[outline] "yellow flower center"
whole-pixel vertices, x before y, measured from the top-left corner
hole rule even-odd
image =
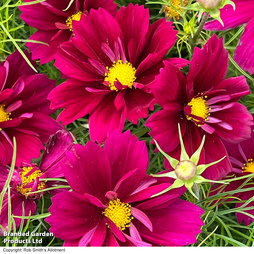
[[[12,114],[10,113],[5,111],[5,105],[3,104],[1,105],[0,106],[0,122],[5,122],[3,121],[11,120],[9,116]]]
[[[188,160],[183,160],[178,163],[175,169],[175,172],[178,178],[182,180],[188,180],[195,176],[197,169],[197,167],[192,161]]]
[[[32,188],[26,188],[25,186],[30,183],[32,182],[38,177],[42,175],[42,173],[39,169],[34,171],[32,174],[29,174],[29,172],[34,168],[32,167],[23,167],[23,171],[20,174],[22,180],[22,184],[19,186],[17,188],[18,191],[25,196],[28,197],[30,193]],[[40,181],[38,184],[37,190],[43,190],[45,187],[45,182]],[[30,175],[27,175],[28,174]]]
[[[113,221],[116,226],[121,230],[125,230],[126,227],[130,227],[130,223],[133,218],[131,215],[131,211],[130,207],[131,207],[128,203],[124,203],[120,202],[120,199],[112,199],[109,203],[108,207],[103,211],[103,214],[107,217],[112,221]]]
[[[69,27],[70,31],[73,31],[72,22],[73,20],[80,21],[82,13],[80,10],[79,12],[78,12],[75,14],[74,14],[67,19],[66,22],[67,26]]]
[[[210,108],[207,106],[206,101],[203,97],[198,97],[196,98],[192,98],[192,99],[188,104],[190,107],[191,105],[191,114],[192,116],[186,116],[188,120],[193,120],[197,122],[200,122],[200,119],[196,119],[194,116],[195,116],[205,119],[203,120],[208,120],[209,112]]]
[[[243,168],[241,168],[245,171],[244,172],[254,173],[254,163],[253,159],[248,159],[248,163],[245,163]]]
[[[181,17],[179,13],[178,14],[178,10],[181,14],[182,13],[181,2],[181,0],[168,0],[168,2],[175,8],[173,8],[170,6],[164,5],[163,10],[168,17],[172,19],[175,18],[177,20],[179,20]],[[183,6],[185,7],[187,6],[189,1],[187,0],[182,0]]]
[[[132,64],[127,61],[124,63],[123,64],[122,60],[118,60],[118,62],[114,62],[111,68],[106,67],[108,71],[109,72],[105,73],[105,78],[104,80],[109,82],[109,86],[111,90],[119,91],[118,90],[114,83],[118,80],[121,84],[127,88],[127,87],[132,88],[134,82],[136,78],[135,76],[136,70],[132,65]]]

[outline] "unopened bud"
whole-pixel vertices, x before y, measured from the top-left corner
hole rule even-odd
[[[197,171],[197,167],[192,161],[188,160],[181,160],[177,165],[175,169],[175,173],[179,179],[186,181],[194,177]]]
[[[197,1],[204,9],[208,10],[212,10],[217,8],[221,5],[223,1],[221,0],[197,0]]]

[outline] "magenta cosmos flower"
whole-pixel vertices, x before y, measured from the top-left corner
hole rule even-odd
[[[106,139],[107,135],[116,129],[122,130],[126,119],[137,125],[138,118],[144,118],[148,116],[148,106],[152,107],[153,97],[148,86],[163,65],[162,59],[175,42],[177,31],[174,31],[171,23],[161,19],[149,26],[149,10],[137,5],[129,4],[127,8],[122,6],[114,17],[104,9],[91,10],[88,16],[82,15],[81,21],[72,23],[75,35],[69,42],[61,44],[59,53],[56,54],[56,67],[68,77],[67,81],[55,88],[49,95],[52,109],[64,108],[58,118],[63,124],[68,124],[79,118],[89,114],[89,127],[91,140],[101,143]],[[178,59],[169,60],[180,67],[189,61]]]
[[[58,50],[60,44],[70,39],[73,34],[72,21],[74,20],[79,21],[83,12],[86,16],[91,9],[97,9],[101,7],[105,9],[114,16],[117,8],[117,4],[113,3],[113,0],[74,0],[68,9],[67,8],[71,0],[47,0],[43,2],[31,5],[19,6],[22,13],[20,17],[30,26],[38,29],[29,39],[47,43],[49,45],[28,42],[26,45],[32,53],[32,59],[40,59],[40,63],[43,64],[54,59],[54,55]],[[24,2],[31,2],[35,0],[24,0]]]
[[[28,163],[22,163],[22,166],[14,169],[10,185],[11,189],[11,204],[12,214],[16,216],[29,216],[29,213],[34,214],[37,206],[35,200],[40,199],[45,192],[31,193],[32,192],[56,186],[60,184],[64,185],[58,181],[40,181],[40,179],[51,178],[59,178],[64,176],[63,172],[61,168],[64,163],[68,163],[66,156],[65,157],[66,151],[72,150],[74,146],[72,136],[67,131],[61,130],[54,135],[51,135],[46,145],[46,150],[43,155],[40,165]],[[4,197],[0,219],[0,224],[8,231],[8,197],[6,192]],[[2,191],[9,174],[9,170],[7,166],[0,165],[0,191]],[[52,195],[67,189],[55,189],[50,191]],[[21,222],[21,219],[15,218],[15,224],[18,229]],[[3,232],[0,227],[0,236]],[[24,205],[24,215],[22,205]]]
[[[246,108],[241,104],[236,102],[243,96],[250,93],[248,84],[243,76],[225,79],[227,73],[228,61],[228,52],[224,49],[222,39],[218,39],[214,34],[202,49],[196,48],[191,62],[189,72],[186,76],[170,63],[165,63],[165,69],[161,69],[160,74],[156,78],[151,88],[157,101],[164,109],[155,113],[147,121],[146,126],[151,128],[150,134],[158,143],[162,150],[168,153],[172,157],[180,159],[180,146],[177,127],[180,122],[181,131],[186,149],[190,157],[197,150],[201,142],[203,135],[207,135],[199,163],[206,164],[216,161],[227,155],[226,151],[221,139],[234,143],[239,142],[250,137],[251,127],[253,124],[252,117]],[[216,180],[226,176],[227,173],[231,171],[231,166],[228,157],[219,163],[206,169],[202,175],[207,179]]]
[[[230,177],[239,177],[244,175],[253,174],[254,172],[254,130],[252,127],[251,138],[241,142],[237,144],[233,144],[226,142],[223,142],[227,150],[231,164],[232,164],[233,170],[234,175],[232,176],[232,172],[228,178]],[[239,198],[244,202],[237,202],[236,207],[237,208],[244,204],[246,201],[254,196],[254,191],[253,186],[254,188],[254,176],[247,184],[243,182],[245,182],[247,178],[231,182],[231,183],[226,186],[223,190],[224,192],[238,189],[240,186],[245,185],[241,189],[243,190],[247,188],[252,188],[253,190],[251,190],[246,191],[234,194],[234,196]],[[240,224],[243,220],[246,226],[252,222],[254,222],[254,219],[244,214],[240,213],[236,213],[237,219]],[[254,209],[244,211],[254,216]],[[254,207],[254,202],[250,202],[246,207]],[[219,188],[216,185],[214,189]],[[214,192],[211,192],[211,195],[214,195]]]
[[[149,198],[153,195],[168,187],[170,183],[164,182],[146,174],[149,161],[147,148],[144,141],[140,141],[128,131],[122,134],[116,129],[106,140],[103,148],[90,141],[84,146],[75,144],[75,152],[66,153],[71,164],[64,167],[65,176],[73,191],[59,193],[52,198],[52,205],[48,210],[52,213],[46,220],[51,226],[50,231],[57,237],[65,240],[64,246],[149,246],[153,245],[180,246],[196,242],[196,235],[201,232],[200,228],[203,224],[200,218],[204,210],[191,203],[178,198],[184,193],[184,189],[173,190],[154,198]]]
[[[47,99],[48,94],[55,86],[55,80],[51,80],[44,74],[36,74],[27,63],[18,51],[15,51],[14,53],[7,57],[6,61],[0,64],[0,163],[5,164],[11,163],[13,147],[13,137],[15,137],[17,142],[17,152],[16,165],[20,166],[22,162],[30,162],[31,158],[38,158],[40,155],[40,150],[44,148],[43,143],[47,142],[50,135],[63,128],[63,127],[52,118],[50,116],[54,111],[48,108],[50,103]],[[31,57],[27,54],[29,58]]]
[[[220,9],[221,14],[221,18],[224,24],[224,27],[217,20],[207,22],[203,29],[210,30],[214,31],[232,29],[244,24],[247,23],[244,32],[241,37],[237,47],[234,53],[234,59],[238,64],[244,71],[248,71],[252,75],[254,72],[254,49],[253,45],[254,41],[254,7],[253,9],[254,4],[254,0],[232,0],[235,4],[235,12],[231,5],[226,5],[224,8]]]

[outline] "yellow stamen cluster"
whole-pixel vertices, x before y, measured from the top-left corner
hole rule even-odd
[[[192,161],[188,160],[183,160],[178,163],[175,169],[175,172],[178,178],[182,180],[188,180],[195,176],[197,169],[197,167]]]
[[[5,111],[5,105],[3,104],[1,105],[0,106],[0,122],[4,122],[5,121],[11,120],[10,115],[12,114],[10,113]],[[1,127],[0,129],[1,131]]]
[[[206,121],[208,120],[209,112],[210,108],[207,106],[206,101],[204,98],[204,97],[196,97],[197,98],[192,98],[192,99],[188,104],[190,107],[191,105],[191,115],[194,115],[192,116],[188,116],[188,115],[186,116],[188,120],[192,120],[196,122],[200,122],[200,120],[199,119],[195,119],[195,117],[192,117],[195,116],[200,117],[204,119]],[[205,95],[205,99],[206,97]]]
[[[23,171],[20,174],[22,180],[22,184],[17,187],[17,190],[23,195],[27,197],[28,197],[30,193],[32,188],[25,188],[26,185],[32,182],[38,177],[42,175],[42,173],[39,169],[34,171],[33,173],[27,176],[26,175],[34,168],[32,167],[23,167]],[[40,181],[38,184],[37,190],[43,190],[45,187],[45,182]]]
[[[74,14],[67,19],[66,22],[67,26],[69,27],[70,31],[73,31],[72,22],[73,20],[80,21],[82,13],[80,10],[79,12],[78,12],[75,14]]]
[[[172,19],[175,18],[177,20],[179,20],[181,17],[179,13],[178,14],[177,10],[181,13],[183,12],[181,6],[182,6],[181,4],[181,0],[168,0],[169,3],[173,6],[175,7],[173,9],[171,6],[165,5],[163,8],[163,10],[168,17]],[[187,6],[189,1],[187,0],[182,0],[182,3],[185,8]]]
[[[244,167],[242,168],[244,171],[245,172],[254,173],[254,163],[253,159],[248,159],[248,163],[244,163]]]
[[[109,72],[105,73],[105,81],[109,82],[109,86],[111,90],[112,90],[118,91],[117,87],[116,89],[114,82],[118,80],[121,84],[127,88],[127,87],[132,88],[134,82],[136,78],[135,76],[136,70],[132,65],[132,64],[127,61],[124,63],[123,64],[122,60],[117,60],[119,61],[113,63],[112,67],[108,68],[109,67],[106,67],[108,71]]]
[[[112,221],[113,221],[116,226],[121,230],[125,230],[128,227],[130,227],[130,223],[133,218],[131,215],[131,211],[130,207],[131,207],[128,203],[124,203],[120,202],[120,199],[112,199],[109,203],[108,207],[103,211],[103,214],[107,217]]]

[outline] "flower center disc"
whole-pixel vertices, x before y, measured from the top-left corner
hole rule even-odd
[[[105,73],[105,81],[109,82],[109,86],[111,90],[115,90],[118,91],[114,83],[118,80],[122,85],[127,87],[132,88],[134,82],[136,78],[135,76],[136,70],[132,65],[132,64],[127,61],[124,63],[123,64],[122,60],[118,60],[118,62],[114,62],[111,68],[105,67],[109,70],[107,71],[109,72]]]
[[[127,203],[123,203],[118,199],[114,199],[110,201],[108,207],[104,210],[103,214],[107,217],[112,221],[113,221],[116,226],[121,230],[125,230],[126,227],[130,227],[130,223],[133,218],[131,215],[131,211],[130,207],[132,207]]]
[[[5,105],[1,104],[3,105],[0,105],[0,122],[3,122],[11,119],[9,117],[11,113],[6,112],[5,109]]]
[[[73,20],[80,21],[82,13],[80,10],[79,12],[78,12],[75,14],[69,17],[66,21],[67,26],[69,27],[70,31],[73,31],[72,22]]]
[[[254,173],[254,163],[253,159],[248,159],[248,163],[244,164],[243,171],[244,169],[244,172]]]
[[[196,122],[201,122],[200,118],[205,119],[203,120],[208,120],[209,110],[210,110],[206,103],[206,100],[202,97],[198,97],[196,98],[192,98],[192,99],[188,104],[191,108],[191,114],[192,116],[187,115],[187,119],[189,120],[193,120]],[[195,118],[196,115],[199,118]]]
[[[17,190],[23,195],[27,197],[31,191],[33,189],[31,188],[26,188],[25,186],[30,183],[34,181],[38,177],[41,175],[42,175],[42,173],[39,169],[34,171],[33,173],[29,174],[33,167],[23,167],[23,171],[20,174],[22,180],[22,184],[19,186],[17,186]],[[41,190],[45,188],[45,182],[39,182],[38,187],[37,185],[37,190]]]
[[[172,19],[175,18],[177,20],[179,20],[181,17],[179,13],[178,14],[177,10],[181,13],[182,13],[181,2],[181,0],[168,0],[169,4],[170,2],[173,7],[174,5],[174,8],[170,7],[172,6],[164,5],[163,10],[168,17]],[[189,1],[187,0],[183,0],[182,2],[184,7],[186,7],[187,6]]]
[[[188,180],[195,176],[197,169],[197,167],[192,161],[188,160],[183,160],[178,163],[175,169],[175,172],[178,178],[182,180]]]

